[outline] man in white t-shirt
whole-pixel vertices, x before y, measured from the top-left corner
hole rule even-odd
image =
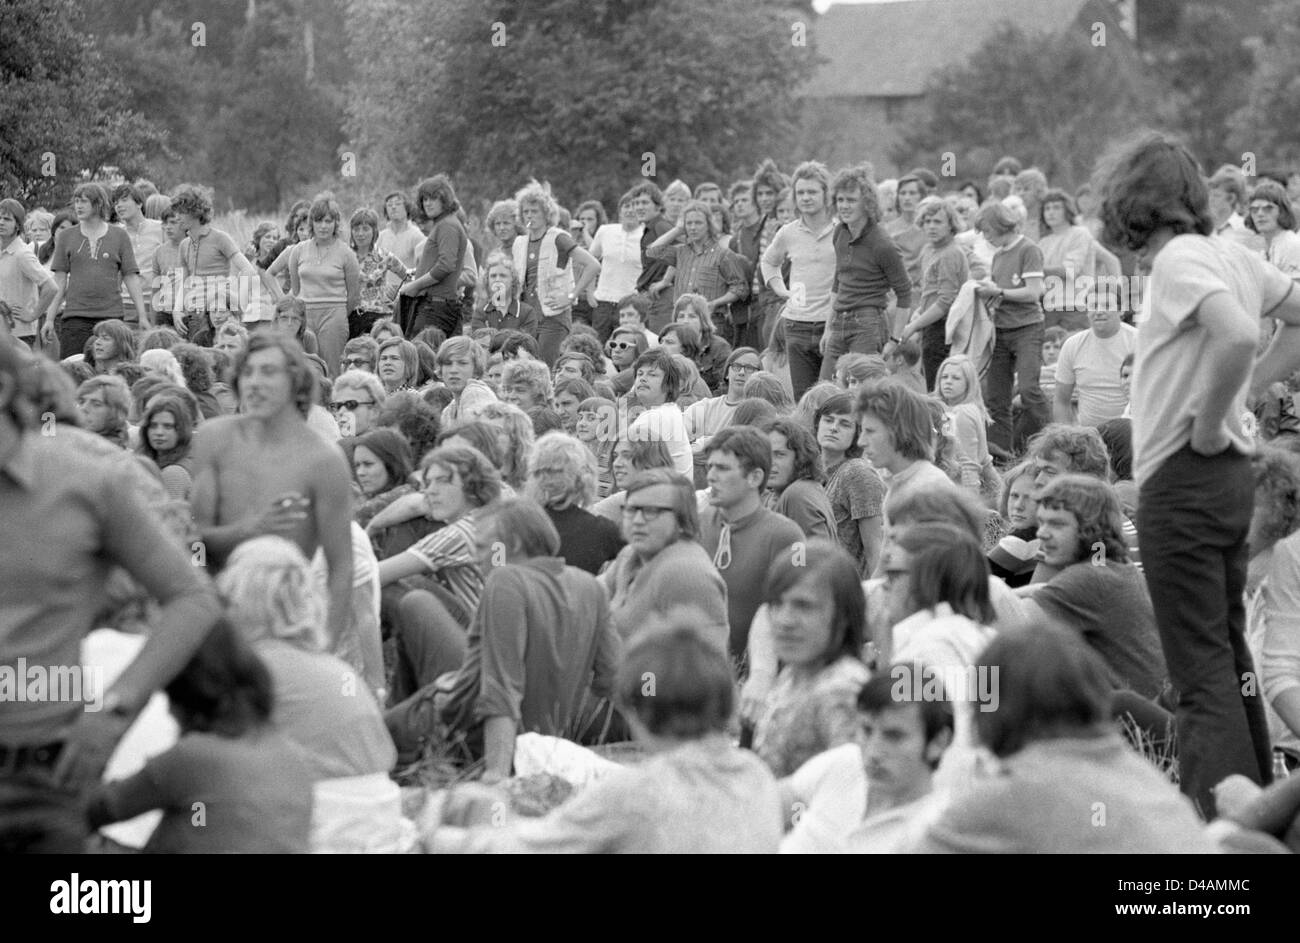
[[[1255,446],[1242,427],[1248,388],[1262,389],[1300,367],[1300,293],[1284,274],[1235,242],[1214,237],[1207,190],[1194,157],[1182,145],[1149,132],[1117,154],[1102,193],[1107,241],[1131,248],[1151,273],[1141,318],[1132,387],[1134,473],[1140,492],[1137,530],[1142,534],[1144,569],[1172,685],[1181,695],[1176,711],[1181,787],[1207,817],[1214,815],[1213,787],[1231,774],[1241,774],[1262,786],[1271,780],[1271,755],[1266,716],[1258,689],[1242,683],[1255,672],[1245,639],[1244,591],[1254,487],[1249,456]],[[1263,359],[1254,361],[1263,316],[1283,322]]]
[[[953,708],[935,675],[918,666],[899,664],[878,673],[862,687],[857,703],[860,726],[857,740],[815,756],[779,784],[787,817],[792,826],[782,842],[781,853],[893,853],[911,836],[920,834],[932,815],[940,809],[943,797],[932,790],[932,775],[953,737]]]
[[[1121,416],[1129,399],[1120,378],[1120,368],[1126,358],[1135,351],[1138,330],[1121,322],[1119,310],[1112,307],[1099,305],[1097,310],[1088,311],[1090,330],[1077,332],[1069,337],[1063,345],[1057,362],[1054,398],[1054,422],[1097,427],[1105,421]],[[1077,398],[1077,415],[1074,402]]]

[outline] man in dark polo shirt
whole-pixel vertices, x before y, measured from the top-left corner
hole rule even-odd
[[[0,513],[5,539],[0,541],[0,791],[0,854],[27,852],[81,853],[87,834],[84,811],[87,790],[97,784],[115,746],[152,694],[182,669],[220,614],[214,589],[142,497],[133,458],[90,433],[62,424],[46,435],[35,407],[36,367],[9,340],[0,340]],[[120,565],[162,605],[143,649],[107,692],[95,690],[94,671],[82,667],[80,648],[105,600],[109,575]]]
[[[780,555],[793,552],[791,546],[805,539],[801,528],[791,520],[763,506],[762,495],[771,467],[771,446],[767,435],[751,426],[734,426],[722,429],[711,439],[706,453],[709,508],[700,515],[700,543],[713,560],[726,585],[731,657],[740,661],[747,652],[749,630],[755,614],[764,599],[764,583],[771,564]]]
[[[826,329],[822,378],[832,377],[839,357],[850,352],[878,354],[897,334],[886,318],[888,290],[893,289],[901,315],[900,324],[904,324],[912,304],[910,279],[900,250],[879,224],[881,214],[875,186],[862,167],[840,170],[832,184],[832,193],[840,223],[833,236],[836,258],[832,317]]]

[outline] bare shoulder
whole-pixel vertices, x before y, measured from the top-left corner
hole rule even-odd
[[[242,420],[240,416],[218,416],[206,420],[197,427],[194,434],[194,450],[196,455],[211,457],[230,445],[238,437],[238,430]]]

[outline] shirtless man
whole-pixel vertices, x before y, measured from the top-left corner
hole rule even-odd
[[[340,637],[350,613],[352,584],[351,497],[348,472],[342,452],[307,426],[305,417],[315,392],[315,376],[295,340],[257,333],[236,366],[234,388],[240,404],[239,415],[215,418],[203,423],[194,438],[195,469],[192,508],[206,548],[219,566],[236,545],[256,535],[273,534],[295,541],[310,560],[322,546],[329,569],[329,626],[331,641]]]

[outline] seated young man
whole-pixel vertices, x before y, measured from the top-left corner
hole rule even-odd
[[[1150,597],[1142,574],[1131,564],[1122,535],[1123,514],[1113,489],[1103,481],[1083,475],[1066,475],[1051,479],[1038,494],[1037,516],[1043,561],[1057,573],[1024,601],[1031,612],[1072,628],[1102,657],[1112,674],[1115,687],[1130,690],[1149,700],[1159,696],[1167,673]]]
[[[611,626],[605,591],[593,576],[566,564],[559,556],[560,538],[545,511],[532,500],[519,498],[502,501],[483,513],[474,538],[486,578],[468,634],[464,659],[458,670],[443,676],[387,716],[396,743],[407,759],[425,740],[442,739],[469,759],[485,760],[484,782],[498,781],[511,775],[516,735],[525,731],[567,737],[579,716],[587,691],[600,698],[611,694],[621,650],[620,638]]]
[[[1110,481],[1110,456],[1104,441],[1096,428],[1055,423],[1045,427],[1029,441],[1025,459],[1033,463],[1035,488],[1041,489],[1055,476],[1070,474],[1086,475],[1102,482]],[[1141,564],[1136,526],[1127,516],[1122,516],[1122,536],[1128,550],[1129,559],[1141,572]],[[1032,579],[1033,583],[1045,582],[1055,574],[1056,569],[1041,561]]]
[[[898,663],[877,674],[863,686],[856,702],[861,725],[858,740],[816,756],[779,783],[785,808],[793,826],[782,841],[781,853],[890,853],[925,818],[922,814],[933,801],[932,775],[953,737],[954,713],[934,674],[920,666]]]

